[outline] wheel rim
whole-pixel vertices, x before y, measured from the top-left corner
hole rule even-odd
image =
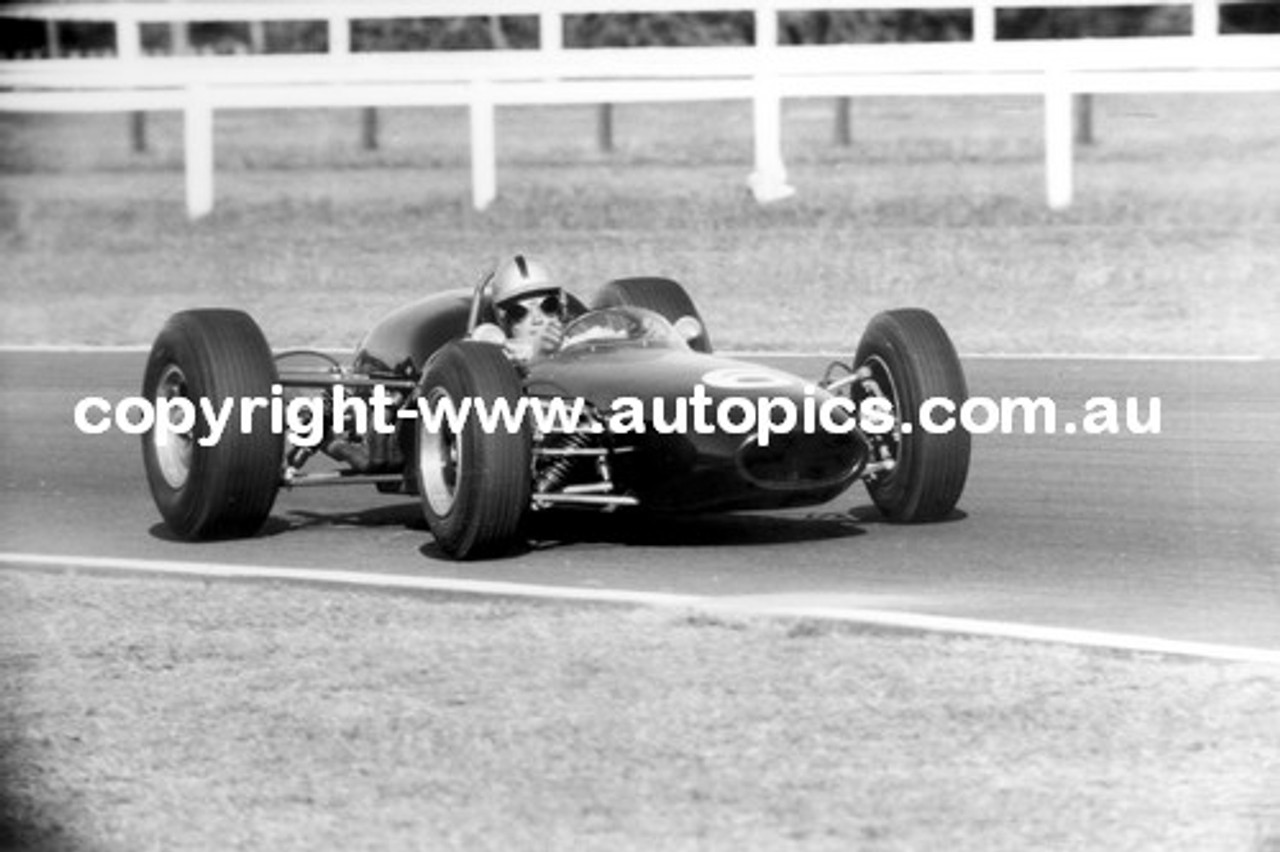
[[[440,517],[448,514],[455,503],[463,453],[459,435],[450,430],[446,421],[440,424],[442,428],[438,431],[430,431],[421,422],[419,427],[418,458],[422,494],[433,513]],[[427,397],[432,410],[436,410],[441,401],[448,398],[448,393],[441,388],[434,388]]]
[[[900,398],[892,373],[885,361],[879,355],[872,355],[867,358],[863,365],[871,370],[873,379],[881,390],[881,396],[888,399],[892,405],[893,429],[886,433],[867,435],[876,448],[883,447],[888,449],[890,458],[899,461],[902,443],[902,416]]]
[[[189,480],[194,456],[195,437],[191,429],[180,432],[172,429],[172,421],[168,429],[157,422],[150,433],[158,468],[167,485],[174,490],[181,490]],[[179,398],[190,400],[185,375],[177,365],[170,364],[166,367],[159,380],[156,391],[157,399],[173,400]],[[174,409],[169,408],[170,416],[177,413]]]

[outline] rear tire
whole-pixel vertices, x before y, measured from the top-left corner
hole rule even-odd
[[[693,301],[683,286],[671,279],[652,277],[635,277],[615,280],[607,284],[597,295],[593,303],[593,308],[632,306],[652,310],[661,315],[673,324],[682,317],[691,316],[698,321],[702,329],[699,335],[688,341],[693,350],[709,354],[713,351],[707,327]]]
[[[939,396],[952,400],[957,411],[969,394],[958,356],[945,330],[930,312],[918,309],[902,309],[880,313],[870,321],[858,347],[855,362],[858,368],[867,367],[884,396],[892,402],[898,425],[891,434],[869,436],[876,447],[884,447],[897,464],[893,470],[867,480],[866,485],[873,501],[887,519],[897,522],[926,522],[944,519],[952,512],[964,489],[971,453],[971,435],[958,425],[946,434],[931,434],[916,421],[923,401]],[[908,433],[900,431],[903,421],[912,424]]]
[[[156,337],[145,369],[142,392],[143,399],[187,398],[197,410],[196,427],[178,435],[156,424],[142,436],[143,461],[152,496],[167,526],[182,539],[195,540],[248,536],[257,532],[268,517],[278,490],[282,470],[283,436],[271,433],[265,408],[256,411],[248,434],[239,429],[243,398],[270,399],[278,377],[270,348],[256,322],[242,311],[205,309],[175,313]],[[217,444],[202,447],[199,442],[211,435],[210,425],[200,411],[202,398],[221,411],[225,400],[236,400]]]
[[[500,555],[518,545],[531,497],[532,431],[526,418],[515,433],[502,426],[491,434],[483,430],[473,412],[456,433],[443,421],[438,431],[430,431],[419,417],[415,459],[417,480],[424,517],[441,550],[453,558],[463,560]],[[515,413],[524,394],[521,378],[500,347],[473,341],[458,341],[441,348],[427,363],[420,385],[421,397],[432,407],[449,403],[461,412],[462,400],[470,398],[491,406],[501,400]]]

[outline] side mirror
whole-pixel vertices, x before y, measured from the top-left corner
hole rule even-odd
[[[674,327],[677,332],[685,342],[690,342],[703,334],[704,330],[703,324],[695,317],[691,315],[686,315],[681,317],[674,323]]]

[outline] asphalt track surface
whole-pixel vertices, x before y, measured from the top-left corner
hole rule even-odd
[[[913,527],[883,523],[860,485],[825,506],[776,512],[673,518],[565,513],[544,516],[531,549],[508,559],[466,564],[448,562],[431,543],[415,498],[378,495],[368,485],[283,491],[263,534],[248,540],[195,544],[173,541],[159,521],[145,484],[137,438],[120,434],[82,435],[72,423],[73,405],[87,394],[115,400],[138,393],[144,354],[138,352],[0,351],[0,440],[4,461],[0,503],[0,550],[15,554],[211,563],[542,585],[577,590],[628,590],[768,605],[867,609],[1122,634],[1258,649],[1270,658],[1280,645],[1280,361],[966,358],[971,395],[1053,397],[1062,421],[1075,419],[1092,396],[1161,398],[1163,427],[1160,435],[976,435],[969,483],[956,516],[942,523]],[[820,376],[822,358],[758,358],[804,376]]]

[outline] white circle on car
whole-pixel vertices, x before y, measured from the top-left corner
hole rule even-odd
[[[736,390],[750,390],[785,387],[794,383],[796,380],[784,374],[759,367],[734,367],[715,369],[705,374],[702,379],[703,384],[713,387]]]

